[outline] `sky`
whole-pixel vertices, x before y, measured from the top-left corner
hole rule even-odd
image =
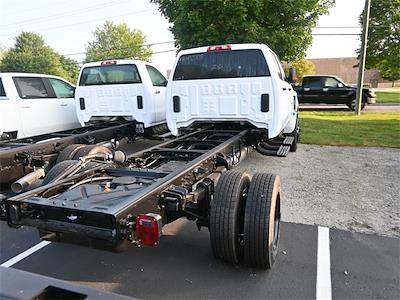
[[[14,38],[23,31],[32,31],[40,34],[48,45],[60,53],[81,62],[84,57],[85,48],[88,42],[93,39],[93,32],[95,28],[102,25],[107,19],[117,23],[126,22],[131,29],[139,29],[145,33],[147,44],[162,43],[152,46],[153,53],[152,62],[165,74],[167,70],[171,68],[176,54],[174,50],[173,36],[169,29],[170,24],[157,9],[157,5],[147,0],[38,0],[31,1],[24,0],[0,0],[0,45],[4,47],[12,47],[14,43]],[[361,30],[358,26],[358,19],[364,4],[364,0],[336,0],[336,5],[331,9],[329,14],[320,17],[317,27],[313,31],[313,43],[308,50],[306,58],[349,57],[356,57],[355,50],[359,47],[360,41],[358,35],[318,35],[322,34],[358,34]],[[325,28],[327,27],[353,27],[351,28]]]

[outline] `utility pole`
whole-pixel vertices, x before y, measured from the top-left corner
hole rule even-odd
[[[365,4],[363,17],[363,21],[362,42],[360,54],[359,68],[358,73],[358,78],[356,96],[356,104],[355,111],[356,115],[360,115],[361,113],[362,90],[363,86],[364,77],[364,73],[366,57],[366,53],[368,33],[369,18],[370,12],[370,8],[371,0],[365,0]]]

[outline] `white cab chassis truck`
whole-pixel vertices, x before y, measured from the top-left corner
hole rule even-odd
[[[50,75],[26,73],[0,73],[0,140],[4,140],[20,138],[24,138],[77,128],[81,127],[76,115],[74,100],[74,86],[70,83],[62,78]]]
[[[84,64],[81,69],[75,94],[77,113],[79,121],[82,126],[99,122],[121,119],[128,121],[135,121],[143,124],[145,128],[165,123],[165,92],[167,81],[163,75],[154,66],[147,62],[136,60],[107,60]]]
[[[234,122],[248,123],[257,128],[267,130],[267,139],[271,139],[283,134],[292,134],[296,133],[298,103],[297,95],[285,78],[284,70],[276,54],[264,44],[234,44],[228,45],[203,47],[184,50],[179,53],[171,73],[171,77],[167,87],[167,123],[172,134],[178,135],[179,129],[188,127],[196,123]]]
[[[270,269],[276,260],[279,246],[282,192],[280,176],[274,174],[241,172],[232,169],[244,159],[253,148],[266,155],[286,156],[290,149],[294,151],[297,144],[299,129],[297,118],[297,98],[290,85],[284,81],[283,70],[276,55],[265,45],[245,44],[207,47],[181,51],[175,64],[167,90],[167,116],[168,126],[174,135],[180,135],[142,151],[126,155],[119,151],[104,153],[96,151],[78,153],[74,157],[59,162],[46,174],[41,187],[1,201],[4,207],[3,217],[12,228],[24,225],[37,227],[42,239],[81,244],[116,251],[121,251],[136,245],[156,246],[162,242],[162,226],[183,217],[194,221],[199,229],[205,227],[209,230],[212,252],[216,258],[232,263],[263,269]]]

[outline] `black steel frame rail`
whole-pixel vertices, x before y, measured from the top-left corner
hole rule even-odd
[[[186,186],[190,192],[192,185],[215,172],[217,167],[222,167],[216,164],[219,156],[234,156],[239,154],[239,161],[243,152],[248,150],[252,145],[252,129],[223,131],[208,130],[198,130],[189,134],[130,155],[129,160],[131,164],[140,163],[144,158],[154,155],[163,157],[159,150],[167,148],[169,152],[184,153],[184,149],[173,149],[179,146],[182,140],[184,144],[188,139],[193,138],[197,135],[210,136],[218,134],[226,138],[205,153],[197,152],[193,154],[197,157],[188,157],[187,163],[173,171],[168,173],[157,170],[136,168],[132,171],[139,177],[143,173],[151,171],[158,172],[160,176],[157,181],[131,194],[117,192],[104,193],[96,199],[107,197],[113,198],[118,197],[123,197],[123,201],[114,207],[110,207],[107,211],[102,210],[88,209],[84,207],[78,207],[54,205],[51,199],[40,197],[41,193],[52,187],[78,181],[98,170],[102,169],[106,172],[119,172],[114,166],[98,166],[94,168],[61,180],[10,198],[6,200],[6,215],[7,221],[10,226],[28,225],[52,232],[59,232],[68,235],[79,235],[89,239],[101,239],[117,248],[127,242],[122,231],[121,222],[128,222],[131,217],[143,213],[155,213],[162,214],[159,200],[162,194],[175,186],[182,187]],[[10,213],[10,207],[21,209],[21,205],[29,204],[40,209],[52,208],[79,214],[89,214],[96,215],[100,223],[105,225],[93,226],[86,224],[77,224],[51,219],[38,219],[31,216],[23,216],[17,221],[13,219]],[[172,161],[176,160],[173,155],[168,158]],[[121,168],[124,173],[130,170]],[[188,155],[194,153],[189,150]],[[199,142],[195,138],[194,143]]]
[[[46,141],[36,144],[30,144],[0,143],[0,184],[4,184],[9,183],[17,179],[30,172],[29,161],[36,158],[45,158],[45,157],[53,154],[55,155],[69,145],[73,144],[86,143],[90,144],[97,143],[113,139],[114,138],[131,137],[135,135],[136,125],[134,122],[130,122],[113,126],[90,129],[86,129],[86,131],[78,134],[71,134],[67,136],[63,136],[58,139]]]
[[[236,134],[236,135],[210,150],[194,159],[184,166],[161,179],[155,184],[153,184],[137,193],[132,201],[129,205],[114,213],[116,220],[124,218],[129,214],[132,214],[141,202],[145,202],[149,201],[158,207],[158,198],[161,193],[173,185],[181,185],[182,178],[191,173],[197,168],[211,159],[214,159],[217,154],[228,152],[233,149],[230,148],[236,144],[237,144],[240,152],[240,147],[245,147],[246,145],[245,139],[250,130],[245,130]],[[132,156],[137,157],[142,157],[145,153],[149,154],[150,152],[157,151],[157,146]],[[215,170],[209,170],[209,173],[203,174],[203,177],[212,173]],[[178,140],[174,140],[168,143],[174,143]],[[202,131],[203,134],[211,131]],[[243,145],[240,145],[242,141]]]

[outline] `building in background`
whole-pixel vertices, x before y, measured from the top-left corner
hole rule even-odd
[[[354,66],[358,65],[358,60],[356,58],[348,57],[343,57],[339,58],[330,58],[308,59],[310,61],[315,65],[315,74],[324,74],[335,75],[343,79],[346,83],[353,84],[357,84],[358,68]],[[364,84],[368,84],[372,87],[379,88],[388,88],[392,87],[392,82],[381,78],[379,71],[375,69],[365,70],[364,80]],[[400,87],[400,81],[395,81],[394,84],[395,87]]]

